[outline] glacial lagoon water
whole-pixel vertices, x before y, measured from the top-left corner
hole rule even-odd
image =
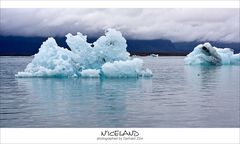
[[[0,127],[79,127],[83,128],[104,127],[142,127],[165,128],[186,128],[205,127],[209,128],[216,127],[240,127],[240,66],[192,66],[184,65],[184,57],[141,57],[144,61],[145,66],[151,69],[153,73],[153,77],[149,78],[108,79],[90,78],[14,78],[16,73],[23,70],[33,57],[0,57]]]

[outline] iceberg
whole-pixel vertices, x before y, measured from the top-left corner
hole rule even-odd
[[[93,78],[106,77],[112,78],[113,77],[148,77],[152,76],[151,70],[143,68],[143,61],[137,57],[132,59],[126,49],[127,48],[126,39],[122,36],[121,32],[114,29],[109,29],[105,31],[105,36],[102,36],[93,43],[87,43],[87,36],[77,32],[77,35],[67,34],[66,37],[66,42],[70,50],[58,46],[54,38],[48,38],[41,46],[38,53],[34,55],[33,60],[28,64],[23,72],[19,72],[14,76],[19,77],[89,77]]]
[[[106,77],[147,77],[152,76],[152,74],[151,70],[148,69],[144,70],[142,69],[143,65],[143,61],[142,60],[138,58],[134,58],[133,60],[119,61],[115,61],[112,63],[108,62],[103,65],[102,67],[102,71]]]
[[[228,48],[218,48],[213,46],[209,43],[207,42],[208,43],[200,44],[195,47],[193,51],[187,55],[187,56],[184,60],[186,65],[240,65],[240,54],[234,54],[234,52],[232,49]]]

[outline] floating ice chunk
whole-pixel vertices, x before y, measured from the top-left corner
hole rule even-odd
[[[189,54],[187,56],[184,60],[185,62],[185,64],[192,65],[239,65],[240,63],[240,55],[238,54],[234,54],[233,50],[229,48],[218,48],[214,47],[209,43],[203,43],[205,44],[200,44],[194,48],[194,50]]]
[[[146,69],[141,71],[140,76],[145,77],[149,77],[153,76],[153,74],[151,70],[147,68]]]
[[[98,56],[105,59],[106,62],[111,62],[121,60],[128,60],[130,55],[126,50],[127,47],[126,40],[122,35],[121,32],[117,31],[113,29],[109,29],[105,32],[106,34],[106,36],[101,36],[97,41],[93,43],[94,47],[98,53]]]
[[[135,58],[131,60],[121,61],[115,61],[112,63],[108,62],[103,65],[102,67],[102,71],[105,77],[135,77],[148,76],[152,76],[152,72],[149,69],[145,70],[142,69],[143,65],[143,61],[142,60],[138,58]]]
[[[66,34],[66,42],[71,50],[59,47],[54,39],[50,38],[42,44],[40,48],[38,53],[34,55],[34,58],[31,63],[29,63],[24,71],[16,73],[16,77],[81,77],[98,77],[102,76],[111,77],[131,77],[148,76],[153,75],[149,69],[143,70],[143,61],[139,59],[135,59],[131,60],[130,55],[126,50],[127,46],[125,39],[120,32],[113,29],[109,29],[105,32],[105,36],[101,36],[97,41],[92,44],[87,42],[87,36],[80,33],[74,36],[71,34]],[[119,69],[115,72],[114,69]]]
[[[151,54],[150,56],[154,57],[158,57],[158,54]]]
[[[77,35],[73,36],[72,34],[68,33],[66,36],[67,40],[66,38],[66,42],[70,48],[73,53],[86,53],[91,51],[90,46],[89,42],[88,44],[87,41],[87,36],[85,36],[82,34],[78,32]]]
[[[94,69],[85,69],[87,70],[83,70],[80,72],[81,76],[81,77],[85,77],[94,78],[100,77],[100,70]]]
[[[75,62],[82,66],[82,68],[86,68],[99,69],[104,63],[108,62],[112,62],[118,60],[126,60],[130,58],[129,55],[130,55],[126,50],[127,46],[125,38],[122,36],[121,32],[117,31],[113,29],[109,29],[105,32],[105,36],[102,36],[95,42],[93,44],[87,43],[87,36],[82,35],[81,33],[77,33],[76,37],[68,33],[66,36],[67,37],[66,41],[70,48],[73,53],[77,54],[77,56],[73,57],[74,62]]]
[[[235,55],[231,56],[230,63],[234,65],[240,65],[240,54],[233,54]]]
[[[34,55],[34,58],[30,64],[29,63],[24,71],[25,72],[17,72],[19,73],[15,75],[18,77],[68,77],[68,76],[72,77],[79,74],[76,70],[76,69],[72,61],[72,57],[73,53],[70,51],[66,49],[59,47],[56,42],[53,38],[48,38],[48,40],[44,42],[40,48],[38,53]]]

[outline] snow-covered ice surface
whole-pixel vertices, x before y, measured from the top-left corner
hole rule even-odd
[[[218,48],[213,46],[209,43],[203,43],[205,44],[200,44],[194,48],[194,50],[189,54],[187,56],[184,60],[186,65],[240,65],[240,54],[234,54],[233,50],[229,48]],[[209,54],[207,54],[203,51],[203,47],[206,47],[208,50]],[[219,57],[219,60],[216,60],[216,58],[218,59]]]
[[[41,46],[38,53],[34,55],[34,58],[31,63],[29,63],[23,72],[18,72],[15,77],[147,77],[152,76],[151,70],[143,68],[143,62],[140,58],[135,58],[131,59],[130,55],[125,48],[127,48],[126,39],[122,36],[121,32],[117,31],[113,29],[109,29],[105,32],[105,36],[102,36],[98,39],[92,44],[87,42],[87,36],[77,32],[77,35],[67,34],[66,37],[66,42],[71,50],[64,48],[59,47],[56,42],[54,38],[48,38]]]

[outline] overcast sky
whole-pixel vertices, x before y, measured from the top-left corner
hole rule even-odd
[[[63,36],[70,32],[71,33],[76,34],[76,32],[81,32],[88,35],[88,37],[97,37],[101,35],[106,28],[115,28],[121,31],[126,38],[131,39],[169,39],[173,41],[191,41],[195,40],[204,41],[215,41],[240,42],[239,13],[239,9],[1,9],[1,35],[33,36]]]

